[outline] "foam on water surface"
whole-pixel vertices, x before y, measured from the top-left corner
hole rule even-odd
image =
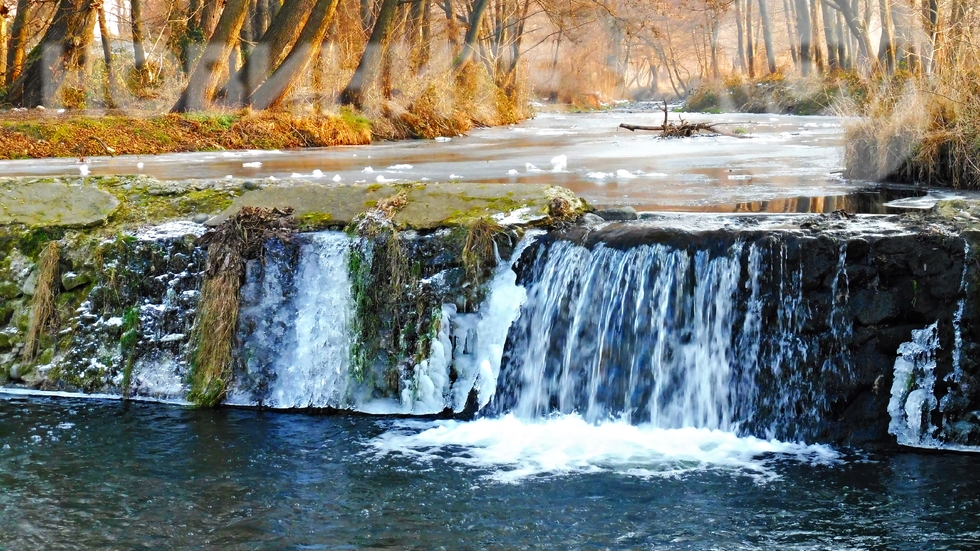
[[[751,477],[761,483],[779,478],[773,464],[780,459],[811,464],[832,464],[839,461],[839,455],[827,446],[798,444],[738,436],[730,432],[700,428],[662,429],[648,424],[634,425],[620,421],[591,424],[578,415],[569,414],[528,421],[509,415],[466,422],[456,421],[399,421],[385,433],[365,443],[375,458],[394,455],[406,457],[422,464],[443,461],[468,469],[487,470],[486,477],[497,482],[514,483],[537,477],[560,476],[606,472],[639,477],[677,477],[709,471],[722,471]]]

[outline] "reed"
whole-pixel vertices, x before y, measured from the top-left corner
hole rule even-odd
[[[22,355],[23,360],[28,363],[33,362],[36,356],[41,337],[52,322],[55,314],[55,300],[60,289],[59,274],[60,250],[58,242],[52,240],[43,248],[38,261],[38,275],[35,292],[32,298],[31,315]]]

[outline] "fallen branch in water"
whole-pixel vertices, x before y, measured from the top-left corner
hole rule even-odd
[[[690,137],[705,132],[739,138],[747,138],[748,136],[718,129],[717,126],[725,123],[690,123],[679,117],[677,124],[668,120],[668,109],[666,100],[664,100],[664,105],[660,108],[664,115],[664,121],[662,125],[658,126],[653,126],[635,125],[623,123],[618,126],[631,131],[639,130],[660,132],[662,137]]]

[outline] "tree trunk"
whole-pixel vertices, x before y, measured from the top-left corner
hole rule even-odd
[[[475,0],[473,10],[469,18],[467,31],[465,35],[462,51],[454,61],[453,65],[455,70],[459,70],[466,66],[475,57],[476,51],[476,44],[485,11],[489,3],[489,0]]]
[[[821,0],[808,0],[810,13],[811,33],[810,39],[811,49],[811,53],[813,60],[813,65],[818,74],[822,74],[824,71],[823,51],[822,53],[820,34],[820,17],[818,13],[818,2]]]
[[[366,35],[369,29],[373,27],[375,22],[373,10],[374,0],[360,0],[360,15],[362,30]]]
[[[831,6],[842,14],[845,21],[856,42],[860,61],[865,63],[874,64],[873,49],[867,27],[856,8],[858,1],[854,0],[853,4],[847,0],[828,0]]]
[[[892,33],[891,7],[888,0],[879,0],[879,16],[881,23],[881,33],[878,51],[878,58],[879,62],[885,69],[889,75],[894,74],[895,62]]]
[[[772,25],[768,11],[767,0],[759,0],[759,13],[761,20],[763,35],[767,58],[768,70],[770,74],[776,73],[776,56],[773,42]]]
[[[836,29],[834,15],[826,1],[822,0],[816,0],[820,2],[820,6],[823,23],[824,36],[827,50],[827,62],[831,71],[841,68],[841,61],[838,56],[837,39],[835,35]]]
[[[187,14],[188,18],[188,27],[199,27],[200,25],[202,6],[201,4],[202,0],[189,0],[189,5]]]
[[[252,37],[261,38],[264,34],[270,23],[268,4],[266,0],[258,0],[254,5],[255,14],[254,12],[252,31]]]
[[[220,22],[220,17],[227,9],[229,2],[224,4],[225,8],[221,9],[222,3],[220,0],[201,0],[203,1],[199,26],[202,31],[206,41],[210,44],[213,35]]]
[[[223,69],[236,42],[245,19],[249,0],[228,0],[200,61],[191,76],[187,86],[171,112],[184,112],[207,109],[213,99]]]
[[[134,60],[135,68],[141,76],[144,70],[146,58],[143,43],[142,12],[142,0],[131,0],[131,17],[132,39],[134,50]]]
[[[712,78],[716,80],[720,79],[720,71],[718,57],[718,40],[720,29],[720,18],[717,14],[713,14],[711,18],[710,27],[710,58]]]
[[[109,30],[106,20],[104,4],[100,3],[98,9],[98,22],[103,53],[106,69],[106,77],[104,95],[104,100],[106,108],[115,108],[115,103],[112,94],[115,84],[115,82],[112,65],[112,57]]]
[[[837,55],[842,68],[848,71],[852,70],[853,66],[851,58],[851,50],[850,45],[851,41],[849,32],[844,24],[843,16],[840,12],[836,12],[835,16],[836,34],[838,40],[837,45]]]
[[[409,19],[409,36],[410,64],[413,74],[418,74],[422,68],[428,63],[429,53],[429,30],[428,17],[430,13],[431,0],[414,0],[411,5]]]
[[[799,45],[801,74],[805,77],[809,75],[812,69],[812,63],[810,43],[811,33],[809,12],[807,0],[795,0],[796,4],[796,17]]]
[[[283,5],[240,70],[230,76],[228,81],[218,95],[226,106],[241,106],[282,63],[299,37],[314,6],[315,0],[288,0]]]
[[[796,34],[794,25],[795,19],[795,12],[793,8],[795,5],[795,0],[783,0],[784,13],[788,39],[789,39],[791,56],[795,68],[797,68],[799,64],[799,60],[798,49],[795,43],[795,38]]]
[[[923,8],[924,12],[923,16],[925,29],[927,35],[928,51],[928,56],[925,58],[924,69],[927,74],[931,74],[935,66],[935,48],[937,43],[939,14],[938,5],[938,0],[923,0]]]
[[[7,21],[9,13],[7,7],[4,5],[0,4],[0,79],[1,81],[6,73],[7,61]]]
[[[39,44],[31,51],[21,73],[8,89],[8,101],[15,105],[28,108],[51,104],[69,71],[75,71],[84,67],[87,50],[93,39],[95,22],[97,18],[92,0],[60,0],[55,16],[45,32]]]
[[[745,39],[743,23],[744,23],[744,17],[741,5],[743,0],[734,0],[735,15],[736,21],[737,45],[737,66],[740,71],[745,72],[747,68],[746,66],[745,51]]]
[[[30,7],[30,0],[18,0],[16,13],[10,30],[9,47],[7,51],[6,64],[7,70],[5,76],[4,84],[8,87],[15,81],[22,71],[23,67],[26,45],[28,38],[28,27],[27,23]]]
[[[383,56],[383,47],[395,18],[398,6],[400,0],[383,0],[382,5],[367,45],[358,65],[348,84],[340,95],[340,102],[344,105],[351,105],[359,109],[363,106],[364,93],[374,82],[378,74]]]
[[[746,4],[746,49],[748,69],[749,78],[755,78],[755,46],[753,32],[752,1],[750,0]]]
[[[311,62],[319,53],[324,37],[329,29],[337,7],[337,0],[317,0],[296,42],[282,63],[270,76],[249,98],[249,104],[255,109],[265,109],[278,106],[288,95],[299,80],[306,72]]]
[[[893,46],[895,54],[895,69],[905,69],[913,72],[917,71],[916,49],[913,42],[913,34],[910,28],[910,15],[908,7],[900,2],[892,2],[891,3],[891,14],[892,24],[894,32],[893,37]]]

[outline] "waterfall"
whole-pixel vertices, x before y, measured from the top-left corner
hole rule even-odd
[[[509,412],[525,420],[555,413],[580,415],[590,423],[616,420],[668,429],[690,427],[725,430],[771,438],[808,439],[818,430],[832,402],[829,382],[848,378],[850,325],[845,312],[849,298],[844,246],[839,247],[836,271],[830,276],[824,334],[806,330],[814,316],[804,299],[801,242],[735,242],[722,246],[677,247],[666,244],[641,245],[622,250],[600,243],[591,248],[562,240],[538,245],[526,276],[527,301],[511,331],[494,409],[499,413]]]
[[[249,404],[256,402],[270,408],[344,408],[348,383],[349,341],[348,321],[351,315],[350,288],[347,271],[348,237],[341,232],[322,232],[300,237],[296,251],[280,243],[270,244],[265,262],[251,265],[247,282],[242,292],[241,350],[246,370],[235,378],[236,386],[229,394],[228,402]]]
[[[559,242],[541,252],[534,282],[528,290],[528,302],[514,329],[510,362],[515,368],[504,392],[514,400],[512,410],[521,418],[539,417],[553,411],[564,413],[578,412],[592,422],[620,417],[665,428],[688,427],[731,429],[732,423],[729,393],[733,375],[731,338],[739,280],[740,244],[733,245],[725,255],[712,258],[707,251],[688,252],[663,245],[642,246],[623,251],[600,245],[592,250],[567,242]]]
[[[357,379],[350,371],[352,301],[348,265],[351,239],[341,231],[297,235],[292,244],[269,243],[264,260],[249,263],[246,283],[242,291],[239,338],[241,363],[225,403],[237,405],[258,405],[280,409],[303,408],[336,408],[380,414],[437,414],[449,409],[460,413],[466,407],[471,393],[476,394],[478,407],[486,405],[494,392],[508,330],[526,297],[510,261],[502,261],[487,286],[486,299],[474,313],[459,313],[455,304],[442,304],[428,355],[412,367],[409,378],[400,382],[400,394],[394,399],[377,397],[371,382]],[[540,232],[531,232],[518,245],[513,256],[515,260]]]

